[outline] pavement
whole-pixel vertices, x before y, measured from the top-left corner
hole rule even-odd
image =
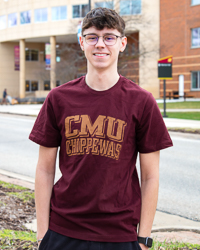
[[[200,222],[191,220],[175,215],[170,214],[160,211],[156,211],[155,219],[153,223],[152,234],[151,236],[155,239],[159,241],[176,241],[189,243],[194,244],[200,244]],[[35,104],[25,105],[19,104],[21,105],[0,105],[0,113],[30,116],[37,116],[42,106],[41,104]],[[29,177],[9,172],[4,170],[0,170],[0,180],[23,186],[34,190],[34,179]],[[164,118],[165,123],[168,128],[179,128],[200,129],[200,121],[189,120],[170,118]],[[26,225],[30,230],[36,231],[36,219],[33,222]],[[199,110],[194,110],[200,112],[200,108]],[[182,112],[186,112],[185,110]]]

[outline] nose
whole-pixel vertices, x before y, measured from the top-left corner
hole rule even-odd
[[[105,47],[105,44],[103,40],[103,37],[99,37],[97,42],[95,46],[96,47]]]

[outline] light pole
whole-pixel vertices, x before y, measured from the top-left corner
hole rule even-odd
[[[91,0],[89,0],[88,4],[89,8],[89,12],[91,9]]]

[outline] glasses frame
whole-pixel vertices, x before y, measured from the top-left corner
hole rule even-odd
[[[87,35],[93,35],[97,37],[96,42],[95,44],[88,44],[86,40],[85,38],[85,40],[87,44],[93,46],[97,44],[99,40],[99,37],[102,37],[103,39],[104,44],[107,46],[114,46],[116,44],[118,38],[122,38],[125,36],[120,36],[112,34],[106,34],[102,36],[99,36],[95,34],[87,34],[83,35],[84,39]],[[104,38],[106,36],[110,36],[108,35],[115,36],[117,39],[116,38],[115,43],[111,45],[106,44]]]

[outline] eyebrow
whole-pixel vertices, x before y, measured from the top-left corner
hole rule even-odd
[[[117,35],[113,33],[106,33],[104,34],[103,35],[103,36],[108,35],[112,35],[119,36],[121,35]],[[83,36],[86,35],[94,35],[98,36],[98,34],[94,33],[86,33],[88,34],[83,34]]]

